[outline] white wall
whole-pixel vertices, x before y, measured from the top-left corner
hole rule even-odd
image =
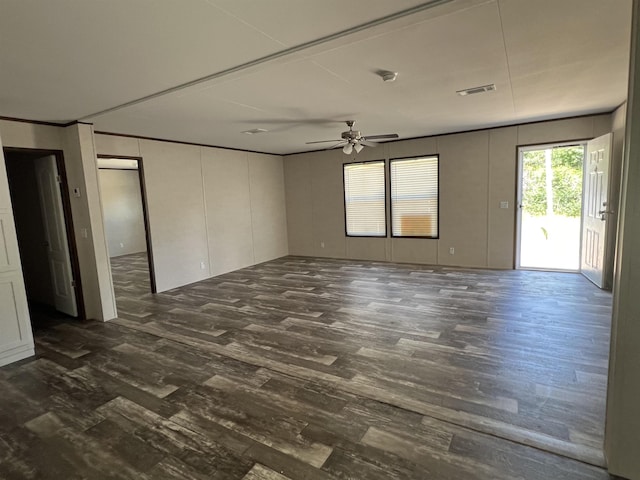
[[[99,169],[99,179],[108,249],[110,257],[137,253],[146,252],[146,239],[141,194],[140,189],[139,174],[137,169]]]
[[[63,145],[68,185],[70,190],[78,189],[80,193],[79,198],[71,194],[71,208],[76,242],[78,253],[86,314],[88,318],[104,321],[116,318],[116,307],[106,240],[99,188],[95,147],[92,125],[76,124],[65,128]]]
[[[157,288],[160,292],[210,277],[208,245],[204,201],[200,147],[147,140],[140,140],[140,150],[143,157],[150,229]]]
[[[77,124],[64,128],[60,127],[5,120],[0,120],[0,137],[5,147],[54,150],[62,151],[70,191],[77,187],[82,192],[80,197],[71,197],[72,220],[78,253],[82,289],[87,319],[107,320],[116,317],[115,300],[113,291],[102,218],[102,209],[100,203],[93,137],[93,128],[89,125]],[[0,184],[0,196],[4,187]],[[4,171],[4,160],[1,167]]]
[[[640,284],[640,2],[634,2],[629,87],[626,109],[623,173],[623,179],[619,207],[618,237],[614,283],[614,293],[605,439],[605,453],[611,473],[632,480],[640,480],[640,349],[640,296],[638,292]],[[616,116],[616,131],[622,122],[620,111]]]
[[[84,302],[88,318],[107,320],[116,317],[116,311],[99,188],[96,154],[143,157],[145,166],[147,201],[158,292],[207,278],[221,273],[283,256],[288,254],[282,157],[109,135],[94,135],[92,125],[76,124],[66,128],[0,119],[0,137],[6,147],[54,150],[62,151],[70,190],[80,189],[81,197],[71,196],[72,219],[79,260]],[[0,195],[9,194],[7,184],[0,184]],[[26,313],[26,302],[18,306]],[[232,163],[232,159],[240,159],[240,164]],[[4,159],[1,164],[4,173]]]
[[[205,198],[207,217],[208,251],[212,276],[254,264],[254,244],[251,203],[251,191],[249,181],[249,163],[246,153],[213,149],[204,149],[202,158],[203,178],[206,193]]]
[[[253,263],[260,263],[288,254],[288,241],[286,227],[286,207],[285,198],[283,161],[282,156],[248,153],[252,227],[253,245]]]
[[[334,150],[286,156],[284,160],[288,231],[290,254],[417,263],[498,268],[512,268],[514,264],[517,146],[589,139],[609,132],[611,128],[611,114],[599,115],[522,125],[388,143],[375,148],[366,148],[357,156],[346,156],[339,150]],[[440,154],[440,239],[379,238],[354,238],[345,236],[342,175],[343,163],[424,155]],[[510,202],[508,210],[499,208],[501,200]],[[449,247],[455,247],[455,255],[449,255]]]
[[[154,263],[158,291],[163,291],[288,254],[284,189],[283,157],[207,147],[99,134],[95,136],[98,154],[113,156],[139,156],[143,158],[147,202]]]

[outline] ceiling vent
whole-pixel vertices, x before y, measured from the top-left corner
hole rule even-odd
[[[253,129],[241,132],[242,133],[249,135],[251,135],[268,132],[268,130],[260,128],[255,128]]]
[[[464,96],[482,93],[494,91],[496,90],[495,84],[491,84],[487,85],[479,86],[457,91],[457,95]]]

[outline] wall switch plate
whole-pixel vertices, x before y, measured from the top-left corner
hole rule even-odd
[[[320,246],[321,248],[325,248],[325,243],[323,240],[321,243],[320,241]]]
[[[449,249],[449,253],[450,255],[454,255],[455,253],[455,249],[454,247],[450,247]]]
[[[200,262],[200,269],[204,270],[205,268],[205,264],[204,262]]]
[[[509,207],[509,202],[507,201],[501,201],[500,204],[500,208],[503,209],[508,209]]]
[[[120,248],[124,248],[124,243],[120,242],[119,246],[120,244]]]
[[[77,198],[80,198],[81,196],[81,191],[79,187],[77,187],[73,189],[73,196]]]
[[[82,228],[81,231],[81,237],[86,239],[87,237],[88,239],[88,232],[87,228]]]

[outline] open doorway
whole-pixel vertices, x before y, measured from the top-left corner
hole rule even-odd
[[[518,155],[518,207],[516,268],[579,272],[580,268],[583,186],[583,168],[586,144],[582,143],[545,145],[519,148]]]
[[[151,293],[156,293],[156,289],[151,242],[149,231],[143,168],[142,159],[135,157],[117,157],[98,155],[98,172],[106,236],[117,303],[119,297],[135,295],[140,296]]]
[[[32,326],[37,329],[55,322],[73,318],[84,319],[85,315],[81,288],[79,266],[71,216],[70,201],[62,153],[57,151],[5,148],[4,153],[20,255]]]

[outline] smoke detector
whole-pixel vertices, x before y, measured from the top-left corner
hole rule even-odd
[[[394,72],[385,70],[381,70],[376,72],[383,80],[385,82],[391,82],[395,81],[398,75],[398,72]]]

